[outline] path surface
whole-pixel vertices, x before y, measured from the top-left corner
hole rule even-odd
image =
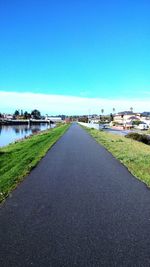
[[[123,266],[134,267],[150,266],[150,192],[145,185],[137,180],[116,160],[102,147],[98,144],[82,129],[76,125],[72,125],[66,134],[56,143],[39,164],[24,181],[6,202],[1,206],[0,213],[0,267],[22,267],[26,266],[45,267],[91,267],[104,266],[108,267],[115,266],[121,267]]]

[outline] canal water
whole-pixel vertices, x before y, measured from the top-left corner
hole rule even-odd
[[[56,126],[53,124],[49,124],[43,123],[45,124],[27,125],[16,125],[6,126],[4,125],[0,126],[0,147],[8,145],[8,144],[13,142],[19,139],[21,139],[25,137],[40,131],[46,130],[50,128],[54,128]]]

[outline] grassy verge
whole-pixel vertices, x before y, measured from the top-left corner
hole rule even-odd
[[[91,129],[84,127],[89,134],[96,139],[97,142],[101,144],[119,160],[124,164],[133,175],[145,183],[149,186],[150,186],[150,146],[144,144],[134,140],[128,139],[127,138],[102,131],[94,130],[96,129]]]
[[[40,160],[46,153],[49,149],[65,132],[68,129],[69,125],[61,125],[55,128],[38,134],[13,144],[11,144],[5,147],[0,149],[0,202],[6,198],[11,190],[15,188],[20,181],[24,179],[22,178],[29,173],[33,167],[35,167]]]
[[[150,130],[149,128],[146,132],[146,134],[150,134]]]

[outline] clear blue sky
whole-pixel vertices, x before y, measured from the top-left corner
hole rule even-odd
[[[150,90],[150,0],[110,0],[106,1],[94,0],[28,0],[24,1],[8,0],[0,0],[0,27],[1,31],[0,38],[0,91],[31,92],[50,94],[68,95],[90,97],[114,98],[118,97],[135,98],[145,97]]]

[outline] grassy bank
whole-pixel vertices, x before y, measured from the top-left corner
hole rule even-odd
[[[84,127],[89,134],[95,138],[97,142],[101,144],[119,160],[123,163],[134,176],[141,180],[149,186],[150,186],[150,146],[144,144],[134,140],[128,139],[127,138],[102,131],[94,130],[96,129],[91,129]]]
[[[23,177],[29,173],[33,167],[35,167],[40,160],[46,153],[49,149],[65,132],[68,129],[69,125],[62,125],[55,128],[38,134],[13,144],[11,144],[6,147],[0,149],[0,202],[7,197],[10,191],[16,187],[19,182],[23,179]]]

